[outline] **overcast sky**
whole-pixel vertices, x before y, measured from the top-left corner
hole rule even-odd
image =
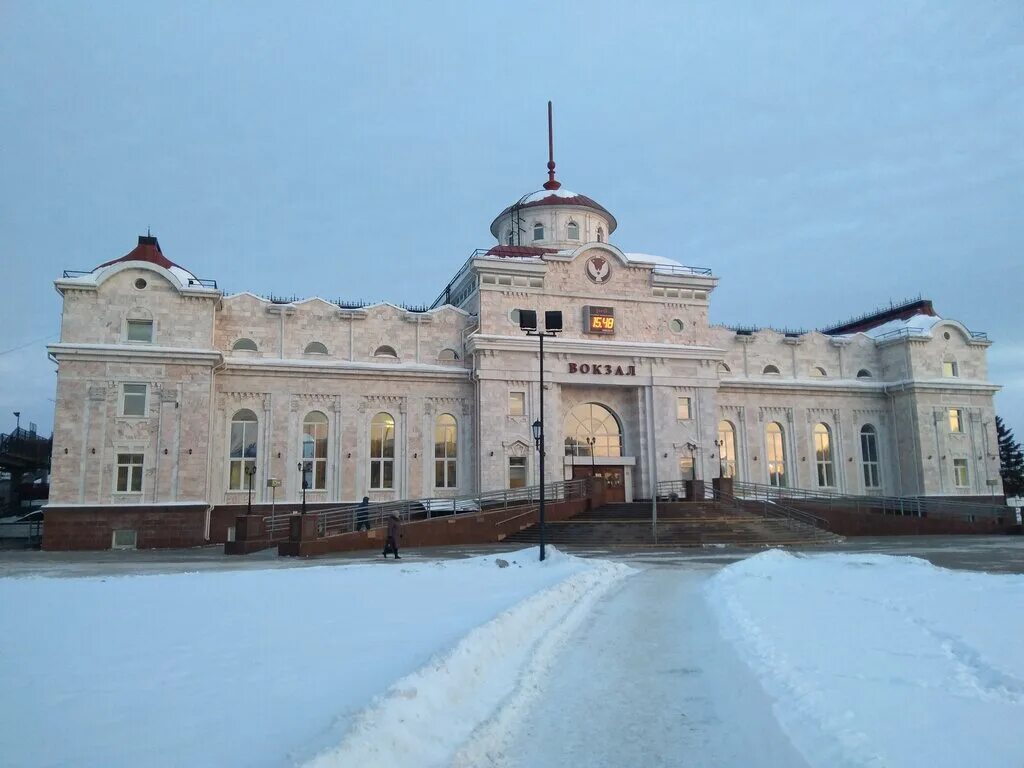
[[[558,176],[567,187],[596,198],[619,218],[613,241],[625,250],[658,254],[712,269],[722,280],[712,298],[713,322],[816,328],[918,293],[934,300],[938,312],[991,335],[990,379],[1005,386],[996,407],[1024,438],[1024,258],[1024,5],[1020,2],[869,2],[461,3],[133,2],[0,3],[0,286],[0,432],[14,427],[13,409],[47,432],[51,429],[55,375],[44,346],[59,335],[60,301],[51,284],[63,269],[87,269],[128,252],[149,226],[171,259],[235,292],[430,302],[474,248],[490,245],[489,222],[504,206],[543,183],[546,158],[545,105],[555,101]]]

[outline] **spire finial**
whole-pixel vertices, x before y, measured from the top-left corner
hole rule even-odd
[[[549,160],[547,164],[549,180],[543,184],[545,189],[551,190],[555,190],[559,189],[561,185],[555,178],[555,163],[553,155],[553,130],[552,103],[549,99],[548,104],[548,133],[549,155]]]

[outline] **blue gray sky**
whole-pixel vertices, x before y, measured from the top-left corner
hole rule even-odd
[[[1024,226],[1024,9],[1019,1],[922,2],[408,3],[14,2],[0,4],[0,256],[5,297],[0,303],[0,432],[14,426],[13,409],[50,431],[55,377],[44,348],[59,332],[60,301],[51,284],[63,269],[87,269],[128,252],[149,226],[170,258],[230,291],[430,302],[473,249],[491,244],[487,225],[504,206],[544,182],[546,100],[555,101],[558,176],[568,188],[595,197],[618,217],[617,245],[711,268],[722,279],[711,304],[713,322],[819,327],[920,292],[944,315],[991,334],[990,377],[1004,386],[996,407],[1024,438],[1024,326],[1021,322]]]

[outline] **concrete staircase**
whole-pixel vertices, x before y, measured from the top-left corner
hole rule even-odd
[[[752,547],[830,544],[840,540],[836,535],[811,525],[781,517],[766,517],[742,510],[731,504],[713,501],[659,504],[656,540],[651,527],[651,508],[649,503],[613,503],[582,513],[567,520],[546,523],[546,541],[557,546],[588,548],[603,548],[692,547],[714,545]],[[535,524],[506,537],[505,542],[527,545],[538,543],[539,531]]]

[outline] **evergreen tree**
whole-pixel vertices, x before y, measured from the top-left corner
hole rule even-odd
[[[996,424],[1000,463],[1000,473],[1005,494],[1010,497],[1024,495],[1024,451],[1018,441],[1014,439],[1013,433],[1005,424],[1001,418],[996,416]]]

